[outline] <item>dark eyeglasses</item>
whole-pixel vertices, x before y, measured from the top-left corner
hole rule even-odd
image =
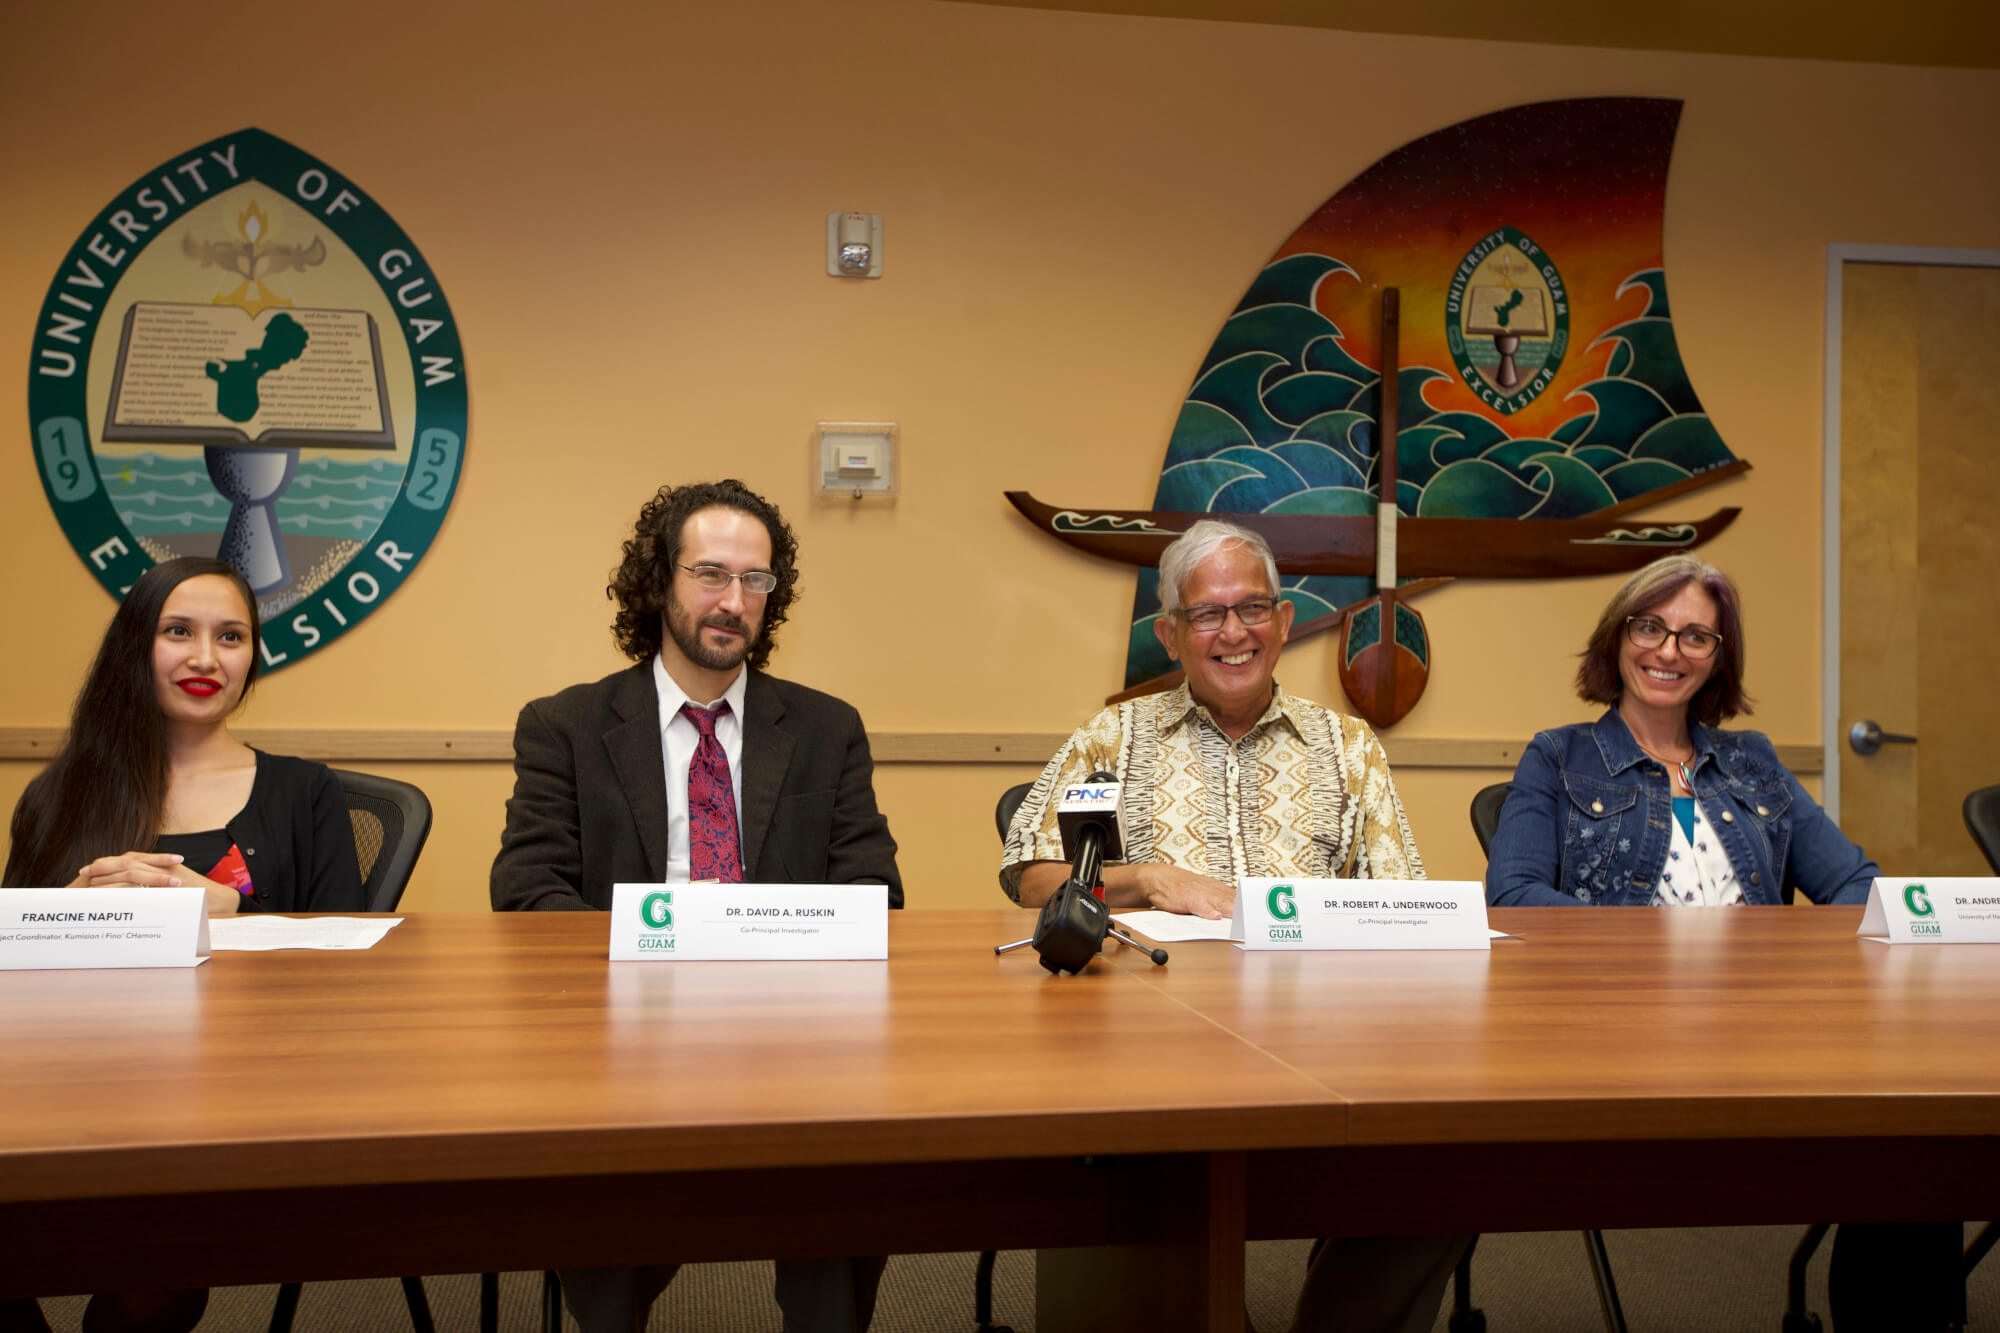
[[[1174,613],[1192,628],[1203,633],[1220,629],[1225,623],[1229,614],[1234,612],[1241,624],[1250,627],[1268,622],[1273,614],[1277,600],[1268,596],[1246,600],[1227,606],[1204,604],[1183,608]]]
[[[1722,641],[1720,633],[1694,624],[1677,631],[1669,629],[1659,620],[1650,616],[1640,615],[1626,618],[1626,634],[1631,643],[1642,649],[1658,649],[1669,638],[1675,639],[1680,653],[1691,660],[1705,660],[1713,655]]]

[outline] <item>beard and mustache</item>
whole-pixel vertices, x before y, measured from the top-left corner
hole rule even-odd
[[[756,627],[742,619],[724,611],[714,611],[697,620],[677,600],[670,597],[665,618],[667,631],[683,655],[695,665],[705,670],[722,671],[734,669],[745,660],[756,643]],[[701,631],[706,626],[734,631],[739,637],[724,646],[711,646],[702,641]]]

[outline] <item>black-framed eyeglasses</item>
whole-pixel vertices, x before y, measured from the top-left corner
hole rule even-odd
[[[1220,629],[1225,623],[1229,614],[1233,612],[1241,624],[1247,627],[1263,624],[1271,620],[1277,600],[1268,596],[1245,600],[1228,606],[1204,604],[1183,608],[1174,613],[1192,628],[1203,633]]]
[[[1705,660],[1713,655],[1722,642],[1722,635],[1703,626],[1689,625],[1677,631],[1668,628],[1657,618],[1646,615],[1627,616],[1625,624],[1627,637],[1634,646],[1648,650],[1660,648],[1668,638],[1675,638],[1680,654],[1692,660]]]
[[[773,591],[778,585],[778,577],[769,571],[753,570],[737,574],[716,565],[701,565],[697,566],[677,565],[680,569],[688,573],[699,586],[710,591],[723,591],[734,581],[740,581],[745,591],[753,594],[764,595]]]

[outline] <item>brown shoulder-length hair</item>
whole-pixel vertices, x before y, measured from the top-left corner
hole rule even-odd
[[[1583,650],[1576,680],[1578,694],[1587,702],[1616,706],[1624,690],[1618,658],[1628,618],[1646,612],[1673,598],[1686,584],[1698,582],[1716,602],[1720,623],[1712,627],[1722,636],[1715,670],[1690,702],[1689,717],[1705,725],[1718,726],[1753,709],[1742,685],[1745,651],[1740,595],[1732,580],[1715,567],[1688,553],[1659,558],[1636,572],[1612,597]]]
[[[213,575],[230,579],[248,610],[252,652],[237,706],[248,694],[261,665],[261,633],[256,600],[244,577],[227,563],[204,557],[177,557],[151,567],[133,584],[113,616],[75,702],[71,723],[61,749],[25,790],[12,816],[10,852],[0,882],[9,887],[54,887],[69,883],[81,866],[98,857],[151,848],[159,833],[167,790],[167,729],[154,692],[153,644],[164,604],[177,586],[192,578]]]
[[[698,510],[717,506],[741,511],[761,521],[769,534],[776,587],[765,596],[761,629],[747,659],[751,669],[764,670],[775,645],[774,631],[783,624],[796,597],[797,541],[776,506],[734,479],[663,488],[642,507],[631,538],[624,543],[622,563],[613,571],[606,595],[618,605],[612,629],[619,649],[634,661],[645,662],[660,650],[664,631],[662,621],[679,558],[685,521]]]

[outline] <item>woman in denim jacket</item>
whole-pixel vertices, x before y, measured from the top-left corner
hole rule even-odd
[[[1794,884],[1816,902],[1863,903],[1880,868],[1836,828],[1758,732],[1723,730],[1720,724],[1750,709],[1741,685],[1744,653],[1739,594],[1727,576],[1691,555],[1656,560],[1634,575],[1611,600],[1585,648],[1576,683],[1583,699],[1612,706],[1599,720],[1538,733],[1517,767],[1490,849],[1486,897],[1494,906],[1599,905],[1719,906],[1780,903],[1784,886]],[[1839,1332],[1943,1328],[1959,1294],[1960,1223],[1841,1224],[1829,1270],[1830,1305]]]
[[[1589,639],[1576,680],[1581,698],[1612,706],[1598,721],[1538,733],[1520,760],[1490,848],[1486,895],[1493,906],[1777,904],[1791,884],[1819,903],[1863,903],[1880,868],[1840,831],[1782,763],[1764,734],[1719,726],[1750,707],[1741,685],[1744,651],[1739,596],[1728,577],[1691,555],[1656,560],[1633,576],[1614,596]]]

